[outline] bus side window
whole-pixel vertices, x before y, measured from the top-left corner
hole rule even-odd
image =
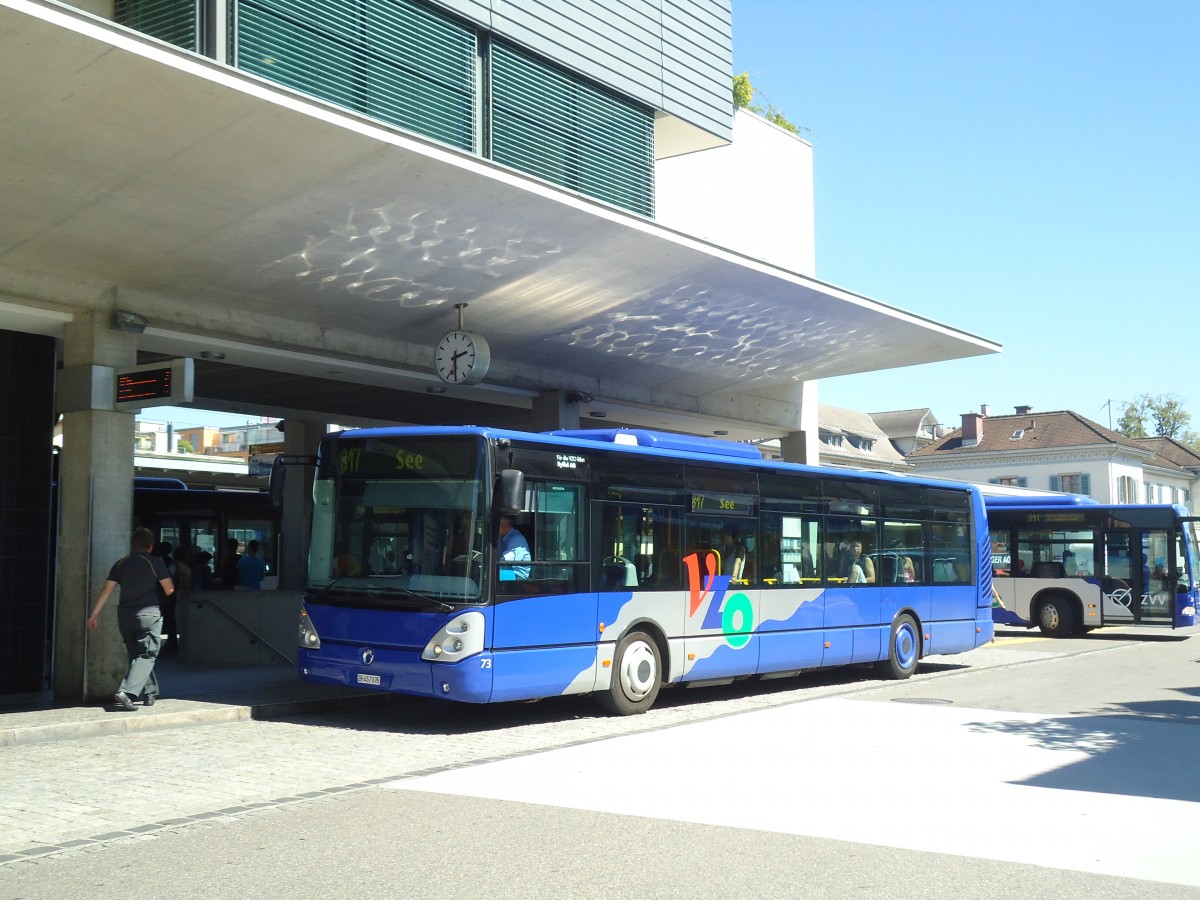
[[[680,587],[680,509],[656,504],[620,503],[603,505],[602,510],[598,579],[599,589],[603,591],[676,589]]]

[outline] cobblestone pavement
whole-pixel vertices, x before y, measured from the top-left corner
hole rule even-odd
[[[887,686],[859,668],[811,673],[794,678],[664,692],[655,708],[641,716],[612,717],[601,714],[589,698],[558,698],[537,703],[476,707],[406,697],[367,709],[360,706],[282,720],[249,720],[0,748],[0,868],[46,856],[85,851],[113,841],[145,839],[157,833],[320,798],[408,776],[834,695],[870,692]],[[930,658],[910,684],[931,684],[963,672],[1048,659],[1048,654],[998,643],[964,656]]]

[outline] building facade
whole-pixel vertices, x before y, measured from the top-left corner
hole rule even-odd
[[[195,362],[195,403],[205,409],[287,418],[286,452],[310,456],[327,422],[491,425],[529,429],[624,424],[746,439],[775,435],[791,459],[816,459],[815,378],[997,352],[996,344],[814,280],[810,146],[732,108],[730,0],[122,0],[0,0],[1,122],[0,330],[8,344],[0,362],[9,385],[36,384],[2,420],[12,459],[42,459],[12,476],[28,487],[0,525],[0,542],[13,549],[0,573],[3,594],[26,597],[0,640],[0,695],[39,690],[49,673],[63,703],[105,697],[124,658],[119,638],[107,629],[84,633],[85,611],[108,565],[128,550],[136,409],[116,403],[113,385],[131,368],[183,357]],[[754,205],[795,210],[790,198],[738,190],[698,211],[684,195],[727,186],[720,175],[685,171],[711,152],[713,174],[744,131],[744,148],[768,154],[800,201],[793,235],[770,244],[721,230],[721,216],[761,223]],[[466,327],[487,336],[493,357],[487,378],[474,386],[446,386],[431,366],[434,348],[470,305]],[[281,578],[303,579],[305,489],[296,479],[284,500]],[[49,450],[59,414],[64,442],[55,480]],[[67,516],[54,517],[54,485]]]
[[[981,483],[1086,495],[1103,504],[1132,503],[1175,503],[1196,510],[1196,487],[1200,458],[1182,445],[1167,439],[1133,440],[1071,411],[1034,412],[1029,406],[1019,406],[1012,415],[993,416],[984,412],[963,414],[961,427],[906,457],[920,474]],[[1181,465],[1172,456],[1191,465]]]

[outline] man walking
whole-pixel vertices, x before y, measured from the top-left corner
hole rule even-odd
[[[87,622],[87,630],[94,631],[98,623],[98,616],[114,589],[119,586],[118,624],[128,652],[129,662],[127,673],[113,697],[117,705],[127,711],[135,711],[133,700],[144,692],[146,707],[155,704],[159,690],[153,668],[161,646],[163,622],[159,599],[174,594],[174,584],[161,558],[152,555],[154,540],[152,532],[145,528],[137,528],[131,536],[131,553],[113,565]]]

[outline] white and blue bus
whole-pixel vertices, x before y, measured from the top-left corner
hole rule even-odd
[[[1200,598],[1200,521],[1181,506],[1165,504],[1135,505],[1103,505],[1081,495],[993,496],[983,487],[991,537],[996,602],[993,614],[996,624],[1035,628],[1050,636],[1063,637],[1105,626],[1156,626],[1179,628],[1196,625],[1196,608]]]
[[[299,633],[299,673],[310,681],[480,703],[592,693],[612,712],[629,715],[650,709],[662,686],[794,673],[825,666],[874,663],[885,677],[907,678],[925,655],[965,652],[992,640],[990,545],[980,493],[970,485],[765,461],[752,445],[627,429],[530,434],[473,427],[350,430],[325,437],[317,459],[308,577]]]

